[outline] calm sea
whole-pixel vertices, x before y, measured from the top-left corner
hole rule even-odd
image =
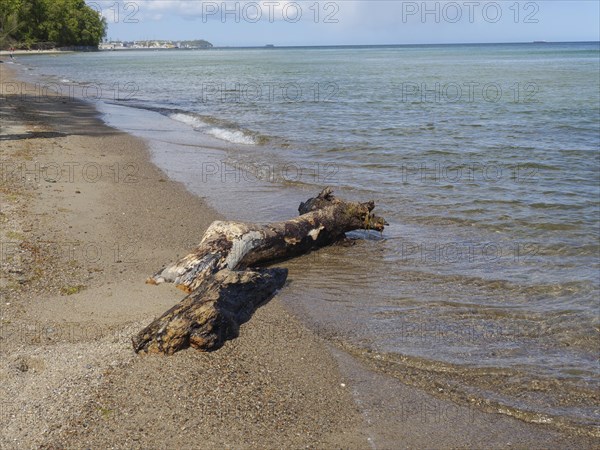
[[[599,255],[600,45],[596,43],[476,45],[336,48],[217,49],[208,51],[131,51],[20,58],[29,75],[66,95],[85,96],[98,105],[108,123],[148,139],[156,163],[230,218],[263,222],[293,217],[299,203],[329,184],[344,198],[376,201],[378,210],[392,225],[383,233],[357,233],[354,247],[332,247],[287,263],[292,283],[280,295],[285,304],[322,335],[408,383],[448,397],[529,420],[592,432],[599,423]]]

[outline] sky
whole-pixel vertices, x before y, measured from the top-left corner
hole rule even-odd
[[[277,46],[471,43],[555,41],[600,41],[600,4],[597,0],[479,1],[472,0],[444,1],[356,0],[316,1],[215,1],[193,0],[85,0],[89,5],[100,12],[108,22],[108,38],[112,40],[184,40],[205,39],[217,46],[261,46],[272,44]]]

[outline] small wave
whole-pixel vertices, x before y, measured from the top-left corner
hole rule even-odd
[[[195,130],[203,132],[216,138],[225,141],[236,144],[249,145],[256,145],[261,142],[260,137],[255,137],[242,130],[231,129],[214,126],[221,123],[216,119],[214,119],[202,117],[202,118],[197,115],[179,112],[167,114],[172,119],[187,124],[193,127]]]
[[[177,121],[187,124],[195,128],[199,128],[204,127],[207,125],[206,123],[196,116],[188,114],[182,113],[174,113],[169,115],[170,118]]]
[[[424,152],[424,155],[456,155],[456,152],[437,149],[433,149]]]
[[[250,145],[256,145],[256,141],[253,137],[248,135],[241,131],[235,130],[230,130],[214,127],[205,132],[219,139],[233,143],[237,144]]]
[[[560,170],[560,167],[555,166],[546,164],[530,162],[524,162],[526,163],[522,163],[518,164],[519,170],[528,169],[549,170],[556,171]]]
[[[575,209],[577,210],[584,209],[584,206],[580,205],[573,205],[554,203],[548,203],[541,202],[537,203],[532,203],[529,207],[536,209],[569,209],[567,210]]]
[[[598,436],[598,420],[594,408],[581,408],[578,404],[592,404],[597,398],[596,392],[577,382],[572,383],[558,382],[550,377],[530,374],[516,367],[508,368],[497,366],[478,367],[474,364],[465,366],[424,358],[414,355],[385,352],[379,349],[365,348],[338,338],[329,338],[335,346],[352,355],[377,373],[384,373],[399,380],[404,383],[424,390],[436,397],[453,401],[460,405],[467,405],[475,411],[508,415],[529,423],[544,423],[556,429],[594,437]],[[552,395],[570,399],[557,406]],[[514,395],[519,392],[520,397]]]
[[[534,229],[550,231],[560,231],[577,230],[584,224],[580,221],[572,221],[571,223],[535,222],[524,220],[516,220],[515,223]]]

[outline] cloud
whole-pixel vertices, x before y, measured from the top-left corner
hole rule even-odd
[[[456,24],[493,23],[495,17],[506,21],[510,19],[514,13],[511,5],[503,2],[483,1],[454,1],[450,0],[432,1],[407,1],[359,0],[316,1],[258,0],[219,1],[189,0],[137,0],[133,1],[119,0],[121,9],[137,7],[142,18],[152,18],[158,13],[164,16],[174,16],[189,19],[201,19],[204,23],[208,21],[233,22],[286,22],[291,23],[311,21],[317,23],[339,23],[349,28],[360,24],[370,27],[385,25],[436,24]],[[102,0],[95,2],[115,10],[115,0]],[[538,3],[529,2],[534,6]]]
[[[111,33],[123,36],[144,36],[160,34],[166,36],[188,36],[200,33],[229,45],[256,43],[264,41],[299,45],[305,43],[379,43],[500,42],[537,40],[592,40],[598,38],[598,2],[562,1],[506,2],[487,0],[394,1],[374,0],[309,0],[303,1],[263,0],[215,1],[193,0],[109,0],[85,0],[106,17]],[[128,26],[134,22],[139,26]]]
[[[209,21],[234,22],[284,22],[293,23],[305,21],[337,23],[342,10],[350,12],[356,9],[357,4],[370,3],[363,1],[302,1],[265,0],[251,1],[246,0],[238,1],[203,1],[181,0],[177,1],[165,0],[137,0],[133,1],[123,0],[97,0],[86,2],[91,6],[100,11],[107,20],[117,22],[115,18],[126,10],[130,13],[136,10],[136,15],[140,20],[157,18],[159,14],[163,17],[179,17],[189,19],[200,19],[205,23]]]

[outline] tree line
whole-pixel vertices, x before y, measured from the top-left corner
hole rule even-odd
[[[98,12],[86,5],[84,0],[0,0],[0,48],[14,47],[21,48],[41,48],[83,46],[97,46],[106,34],[107,27],[106,20],[100,16]]]

